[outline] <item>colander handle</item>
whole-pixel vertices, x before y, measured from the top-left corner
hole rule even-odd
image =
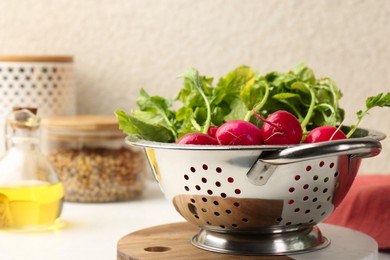
[[[381,144],[379,141],[369,137],[365,137],[363,138],[354,138],[342,140],[337,140],[329,142],[324,142],[294,146],[278,151],[265,152],[261,154],[258,161],[271,165],[279,165],[292,163],[332,156],[347,155],[353,158],[364,158],[376,156],[381,152]]]

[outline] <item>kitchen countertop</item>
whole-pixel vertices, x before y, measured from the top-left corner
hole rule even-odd
[[[106,203],[76,203],[64,202],[61,220],[63,227],[54,231],[23,233],[0,232],[0,260],[17,260],[21,259],[38,260],[67,260],[92,259],[96,260],[101,259],[116,259],[116,245],[120,238],[131,232],[156,225],[183,221],[183,219],[167,201],[166,201],[156,183],[149,181],[143,194],[140,198],[128,202]]]
[[[56,230],[41,232],[22,233],[0,232],[0,260],[17,260],[21,259],[38,260],[55,259],[53,260],[104,259],[116,259],[117,242],[126,235],[132,232],[151,227],[164,224],[180,222],[185,221],[175,210],[173,206],[164,198],[156,182],[148,181],[143,196],[135,200],[127,202],[109,203],[75,203],[65,202],[61,218],[61,227]],[[379,259],[390,259],[390,254],[379,253]],[[299,259],[297,254],[294,258]]]

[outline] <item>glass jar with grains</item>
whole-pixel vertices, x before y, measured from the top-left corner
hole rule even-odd
[[[42,131],[44,143],[43,150],[56,170],[63,183],[65,191],[65,201],[78,202],[109,202],[130,200],[142,194],[145,183],[146,160],[142,151],[127,146],[124,141],[125,136],[119,129],[117,120],[114,116],[98,115],[79,115],[75,116],[50,117],[42,119]]]

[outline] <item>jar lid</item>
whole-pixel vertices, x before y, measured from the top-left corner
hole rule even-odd
[[[47,136],[51,139],[70,140],[76,140],[87,141],[123,138],[126,135],[119,129],[119,125],[116,117],[109,115],[76,115],[74,116],[63,116],[47,117],[42,119],[41,126],[44,130],[45,129],[51,133]]]
[[[69,63],[73,62],[73,57],[71,56],[57,56],[59,55],[53,56],[43,55],[39,56],[35,55],[0,55],[0,62],[60,62]]]

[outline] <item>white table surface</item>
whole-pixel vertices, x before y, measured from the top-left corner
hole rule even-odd
[[[65,203],[61,217],[61,221],[65,224],[63,228],[53,231],[29,233],[20,233],[0,232],[0,260],[17,260],[21,259],[38,260],[70,260],[86,259],[101,260],[116,259],[116,245],[121,238],[131,232],[159,225],[184,221],[174,208],[163,196],[156,183],[149,181],[141,198],[128,202],[95,204],[83,203]],[[344,257],[338,258],[345,248],[335,248],[332,244],[327,248],[319,251],[313,255],[293,255],[294,259],[313,259],[312,257],[319,259],[349,259]],[[332,234],[338,227],[325,224],[323,232],[326,236],[326,230]],[[370,238],[366,237],[361,241],[362,245],[355,248],[370,247]],[[390,259],[390,254],[379,253],[379,259]],[[345,239],[342,235],[330,239],[338,239],[344,243]],[[375,254],[365,259],[376,259]],[[368,240],[368,244],[364,239]]]

